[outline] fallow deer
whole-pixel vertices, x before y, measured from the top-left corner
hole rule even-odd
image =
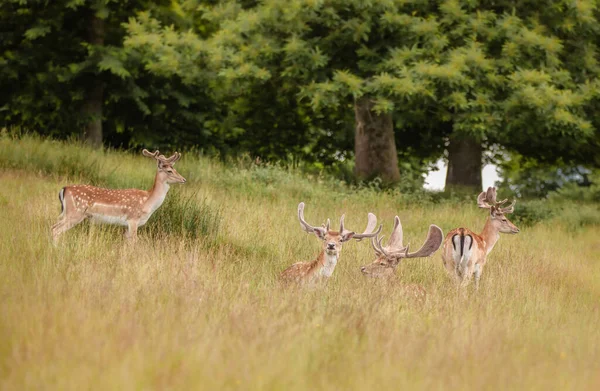
[[[157,170],[153,187],[148,191],[136,189],[112,189],[102,188],[86,185],[75,185],[62,188],[59,193],[62,210],[59,221],[52,228],[52,235],[55,243],[60,235],[88,218],[97,222],[128,226],[126,237],[132,239],[137,238],[137,229],[145,224],[153,213],[161,206],[172,183],[185,183],[186,179],[177,172],[173,166],[182,156],[176,152],[169,158],[159,154],[158,150],[152,153],[144,148],[143,155],[155,159],[157,163]]]
[[[480,193],[477,199],[477,203],[480,208],[490,209],[490,214],[480,235],[466,228],[456,228],[448,233],[444,241],[442,256],[443,263],[448,272],[463,284],[467,284],[474,275],[476,290],[479,286],[479,282],[487,257],[499,239],[501,233],[515,234],[520,231],[514,224],[507,219],[505,215],[514,212],[515,200],[507,207],[500,207],[509,200],[496,201],[496,191],[495,187],[490,187],[485,191]]]
[[[322,241],[323,247],[320,253],[314,261],[310,262],[300,262],[292,265],[282,272],[280,277],[284,282],[311,283],[321,280],[325,280],[331,277],[339,259],[343,243],[353,239],[358,241],[375,236],[381,231],[381,225],[377,231],[373,232],[377,224],[377,220],[374,214],[369,213],[367,226],[364,232],[360,234],[345,229],[344,224],[345,215],[341,215],[339,231],[330,231],[330,222],[328,219],[326,225],[322,227],[313,226],[307,223],[304,218],[304,208],[305,204],[302,201],[298,206],[298,216],[302,229],[308,233],[313,233]]]
[[[428,257],[438,250],[443,240],[443,231],[437,226],[432,224],[429,228],[428,234],[423,244],[419,250],[415,252],[409,252],[409,246],[403,247],[403,229],[399,217],[395,216],[394,228],[386,246],[382,246],[383,237],[380,238],[376,237],[371,238],[371,243],[377,258],[371,263],[361,268],[362,273],[367,276],[376,278],[393,276],[402,259],[407,258]]]

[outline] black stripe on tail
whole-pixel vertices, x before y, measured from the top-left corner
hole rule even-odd
[[[455,242],[455,240],[454,240],[456,236],[460,236],[461,238],[461,257],[462,255],[462,249],[464,246],[464,238],[462,234],[456,234],[452,236],[452,239],[451,239],[454,251],[456,251]]]
[[[462,258],[464,251],[464,244],[465,238],[466,236],[470,237],[471,241],[469,246],[469,250],[471,250],[473,243],[473,237],[469,234],[465,235],[463,230],[461,228],[460,232],[452,236],[452,243],[454,251],[456,251],[455,242],[454,240],[456,236],[460,236],[460,254]]]
[[[64,194],[65,188],[63,187],[59,192],[59,200],[61,204],[61,213],[65,212],[64,211]]]
[[[472,236],[469,234],[465,235],[468,236],[471,238],[470,247],[469,245],[469,250],[471,250],[472,246],[474,241]]]

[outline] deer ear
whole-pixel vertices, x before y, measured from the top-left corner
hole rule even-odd
[[[325,235],[326,233],[325,229],[320,227],[316,227],[313,232],[319,239],[323,240],[325,239]]]
[[[344,242],[345,242],[353,238],[355,234],[355,232],[347,232],[343,234],[342,237],[341,241]]]

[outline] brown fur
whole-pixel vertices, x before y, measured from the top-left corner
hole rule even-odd
[[[158,163],[157,171],[152,189],[148,191],[136,189],[109,189],[86,185],[77,185],[64,187],[59,194],[63,209],[59,220],[52,228],[52,236],[55,243],[61,234],[89,218],[95,219],[106,223],[124,225],[128,226],[127,237],[136,239],[138,227],[144,225],[153,213],[162,203],[168,191],[170,183],[184,183],[185,179],[174,169],[173,164],[178,160],[180,155],[176,153],[168,159],[156,152],[152,154],[144,150],[144,155],[155,158]]]
[[[443,240],[443,233],[441,229],[435,225],[430,225],[429,231],[426,240],[418,251],[411,253],[408,252],[408,246],[405,247],[402,242],[403,238],[402,226],[399,217],[396,215],[395,220],[394,228],[386,246],[382,248],[381,243],[381,239],[378,240],[372,239],[372,246],[375,251],[376,259],[370,264],[361,267],[361,272],[367,276],[377,278],[388,278],[394,276],[395,270],[404,258],[428,257],[438,250]]]
[[[457,281],[465,284],[469,282],[471,277],[474,276],[477,289],[487,258],[487,254],[489,254],[497,242],[501,233],[510,233],[515,234],[519,232],[518,228],[506,218],[505,213],[511,213],[513,209],[514,203],[508,208],[500,208],[499,205],[507,201],[496,202],[496,192],[494,188],[489,187],[487,191],[480,194],[478,198],[478,205],[482,208],[486,208],[491,210],[481,234],[478,234],[467,228],[457,228],[450,231],[446,236],[444,240],[442,254],[442,260],[445,268]],[[467,245],[467,240],[465,238],[463,251],[464,257],[460,256],[461,248],[456,248],[456,244],[452,242],[455,235],[466,237],[468,236],[472,237],[473,241],[470,252]],[[461,241],[457,237],[457,241],[460,247]],[[463,261],[456,262],[459,257]]]
[[[280,274],[280,277],[283,282],[310,283],[315,282],[319,280],[328,278],[328,276],[321,275],[322,270],[326,267],[327,257],[327,251],[332,256],[336,257],[338,262],[340,255],[343,242],[350,239],[351,237],[345,239],[339,232],[333,231],[328,231],[322,242],[322,249],[318,256],[314,261],[308,262],[302,262],[294,263]],[[328,243],[335,243],[335,250],[328,250]]]
[[[322,227],[313,226],[307,223],[304,219],[304,202],[298,204],[298,219],[303,230],[308,233],[314,233],[316,237],[322,241],[322,249],[317,258],[311,262],[300,262],[292,264],[280,274],[280,280],[287,283],[294,282],[303,284],[306,283],[312,283],[321,280],[327,280],[332,274],[339,260],[340,255],[343,243],[353,238],[359,240],[376,236],[381,230],[381,225],[376,232],[373,232],[377,221],[376,217],[371,213],[368,214],[368,220],[366,229],[363,233],[357,234],[344,228],[344,214],[340,220],[340,227],[339,231],[335,231],[329,230],[330,221],[327,219],[327,224]]]
[[[317,272],[325,265],[325,251],[323,250],[315,260],[311,262],[299,262],[293,264],[283,271],[280,275],[281,280],[285,282],[292,282],[299,283],[311,281],[311,282],[315,280]]]

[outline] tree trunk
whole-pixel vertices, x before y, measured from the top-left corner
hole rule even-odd
[[[398,165],[397,153],[394,134],[392,117],[390,113],[376,114],[373,110],[373,101],[368,97],[363,97],[355,101],[355,118],[356,122],[355,143],[355,175],[360,179],[371,179],[378,176],[386,183],[391,183],[399,181],[400,177]]]
[[[453,187],[470,187],[480,189],[482,188],[482,148],[481,143],[471,137],[465,136],[451,136],[448,148],[448,168],[446,180],[446,189]]]
[[[82,112],[85,123],[83,131],[83,140],[88,144],[96,148],[101,147],[103,139],[102,128],[103,101],[104,89],[104,84],[100,78],[96,75],[92,75],[93,78],[84,98]],[[96,16],[92,9],[88,27],[88,43],[100,46],[104,45],[105,27],[104,20]]]

